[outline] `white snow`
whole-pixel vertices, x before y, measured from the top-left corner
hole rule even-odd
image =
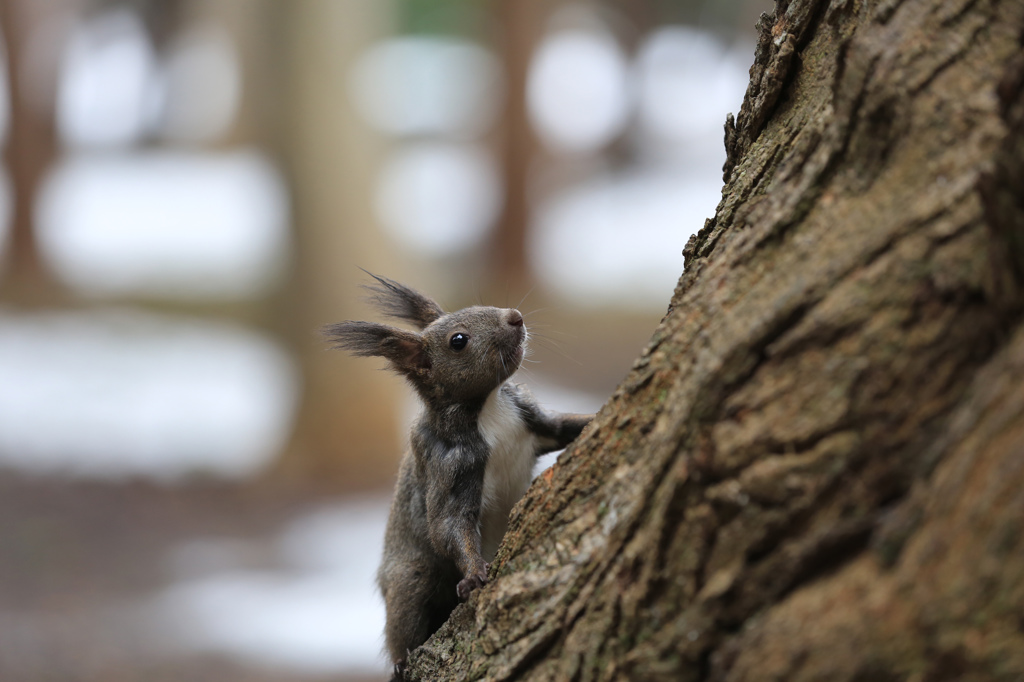
[[[383,647],[384,608],[375,583],[375,572],[381,556],[389,500],[369,498],[330,505],[296,520],[278,537],[277,548],[287,565],[280,570],[250,570],[226,568],[203,577],[186,579],[167,588],[154,602],[151,615],[178,651],[216,653],[261,666],[316,674],[341,673],[381,674],[386,668]]]
[[[643,42],[639,49],[633,73],[639,86],[638,109],[641,124],[649,133],[675,144],[700,144],[703,138],[713,137],[718,149],[723,149],[722,131],[726,113],[738,111],[748,80],[747,70],[752,57],[753,47],[746,44],[730,49],[711,33],[686,26],[666,26],[653,31]]]
[[[254,151],[216,152],[149,152],[73,155],[65,158],[48,177],[35,207],[42,252],[62,280],[81,292],[95,297],[140,294],[163,298],[237,299],[264,292],[276,283],[285,265],[290,244],[288,198],[283,182],[271,162]]]
[[[116,9],[103,12],[76,27],[63,56],[56,111],[57,126],[63,140],[73,145],[86,146],[120,146],[136,142],[152,127],[159,103],[159,90],[155,87],[156,57],[144,27],[136,14],[126,9]]]
[[[604,306],[665,308],[683,266],[682,250],[691,234],[703,226],[705,218],[711,217],[720,198],[721,184],[716,174],[697,175],[657,169],[629,171],[596,177],[550,198],[538,207],[535,229],[531,233],[530,256],[541,279],[554,290],[581,308],[598,308]]]
[[[721,170],[725,159],[722,128],[727,113],[740,110],[752,47],[743,43],[729,49],[708,33],[685,27],[662,27],[642,42],[632,72],[637,86],[636,126],[631,141],[635,146],[636,161],[623,169],[594,172],[579,182],[547,194],[539,192],[530,233],[529,255],[542,282],[579,307],[642,307],[663,310],[683,268],[682,251],[690,236],[704,226],[705,219],[713,217],[722,192]],[[555,108],[568,113],[567,103]],[[579,105],[581,123],[586,107]],[[593,68],[602,61],[591,59]]]
[[[0,466],[37,474],[63,474],[99,478],[138,476],[172,480],[198,473],[233,478],[255,474],[281,451],[289,435],[298,397],[298,374],[292,360],[281,348],[258,334],[228,324],[162,316],[125,309],[104,309],[78,312],[16,313],[0,310]]]
[[[555,151],[581,152],[592,151],[612,140],[623,128],[628,118],[631,102],[625,57],[613,38],[598,31],[579,29],[557,31],[544,38],[534,55],[529,68],[527,87],[527,103],[532,122],[542,139]]]
[[[394,153],[382,169],[375,199],[376,210],[384,227],[401,244],[414,249],[425,255],[436,257],[466,252],[479,244],[493,226],[501,209],[502,189],[495,160],[481,145],[438,142],[421,142],[405,145]]]

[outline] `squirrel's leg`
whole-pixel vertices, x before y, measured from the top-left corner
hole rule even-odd
[[[400,565],[392,566],[382,584],[386,610],[385,640],[388,652],[397,669],[403,668],[408,653],[425,642],[447,618],[457,602],[451,588],[454,584],[454,577],[437,568],[435,559],[426,556],[414,558]]]
[[[528,428],[538,437],[538,455],[564,448],[577,438],[585,427],[594,418],[593,414],[555,413],[546,411],[534,404],[531,408],[523,410]]]
[[[559,413],[546,410],[534,399],[531,393],[525,386],[515,385],[513,398],[529,430],[538,438],[538,455],[564,448],[579,436],[586,425],[594,418],[594,414]]]
[[[464,601],[471,591],[486,583],[487,566],[482,555],[480,526],[481,499],[487,454],[486,445],[481,438],[478,443],[471,443],[449,450],[442,456],[436,456],[428,460],[429,471],[426,477],[428,488],[426,496],[427,520],[431,544],[439,554],[452,560],[463,576],[457,587],[457,596]]]

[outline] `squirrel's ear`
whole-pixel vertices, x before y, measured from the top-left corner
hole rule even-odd
[[[431,368],[430,358],[426,351],[426,342],[421,336],[413,332],[377,323],[356,321],[346,321],[324,327],[323,334],[335,344],[331,348],[345,350],[357,356],[376,356],[383,357],[389,361],[393,368],[401,372],[414,372]]]
[[[379,285],[370,285],[363,287],[372,293],[369,299],[381,312],[390,317],[407,321],[422,329],[445,314],[438,304],[428,297],[412,289],[393,280],[364,271],[377,281]]]

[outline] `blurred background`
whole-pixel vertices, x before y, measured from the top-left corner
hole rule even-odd
[[[0,0],[0,449],[0,681],[247,680],[380,680],[383,608],[373,585],[393,478],[417,406],[410,392],[378,362],[329,352],[317,329],[341,319],[377,319],[361,299],[362,268],[400,280],[437,298],[449,311],[477,303],[521,308],[531,329],[533,355],[517,376],[554,410],[594,412],[614,389],[660,320],[680,272],[685,241],[711,216],[720,197],[724,115],[739,110],[753,53],[755,18],[772,5],[764,0]]]

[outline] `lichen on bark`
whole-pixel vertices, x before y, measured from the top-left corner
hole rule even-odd
[[[755,680],[1022,679],[1024,672],[1024,298],[1024,184],[1024,4],[1018,0],[782,0],[760,23],[761,36],[743,107],[727,125],[726,185],[716,214],[685,248],[686,265],[663,323],[596,420],[518,505],[487,585],[410,657],[410,680]]]

